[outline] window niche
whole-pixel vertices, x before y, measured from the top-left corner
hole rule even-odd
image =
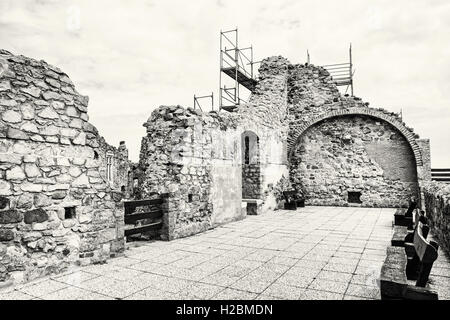
[[[361,192],[357,191],[348,191],[348,203],[361,204],[362,202],[360,198],[361,196]]]
[[[64,208],[65,212],[64,217],[66,219],[74,219],[76,216],[76,207],[72,206],[73,207],[66,207]]]

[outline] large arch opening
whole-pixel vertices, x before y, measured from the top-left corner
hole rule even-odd
[[[411,197],[416,197],[418,192],[418,184],[416,155],[404,133],[389,122],[369,115],[361,114],[346,115],[329,117],[315,122],[301,132],[292,146],[290,152],[290,174],[293,185],[297,188],[304,188],[308,205],[315,205],[359,206],[376,207],[398,207],[407,206]]]

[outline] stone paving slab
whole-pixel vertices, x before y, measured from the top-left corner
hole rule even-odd
[[[353,300],[380,299],[377,281],[393,231],[392,225],[394,209],[345,207],[307,207],[292,211],[280,210],[230,223],[198,235],[169,242],[160,241],[131,243],[124,256],[109,260],[106,264],[74,268],[64,274],[56,275],[11,288],[0,290],[0,299],[68,299],[72,300],[87,299],[93,300],[124,299],[146,300],[153,299],[249,299]],[[431,274],[431,281],[438,286],[440,299],[450,299],[450,261],[441,251]]]

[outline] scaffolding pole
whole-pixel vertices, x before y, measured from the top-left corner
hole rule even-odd
[[[211,92],[211,95],[197,96],[194,93],[194,110],[198,107],[202,112],[203,110],[199,101],[199,100],[207,98],[210,98],[211,100],[211,111],[214,111],[214,99],[213,92]]]

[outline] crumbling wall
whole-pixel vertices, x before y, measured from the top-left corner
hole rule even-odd
[[[235,112],[230,113],[225,111],[205,113],[198,110],[186,109],[179,106],[162,106],[155,110],[144,125],[147,129],[147,136],[142,139],[139,170],[134,170],[139,177],[139,197],[149,197],[156,193],[169,193],[169,213],[165,220],[165,229],[163,233],[170,239],[194,234],[224,223],[245,217],[246,211],[242,209],[242,196],[243,192],[242,177],[247,171],[252,175],[247,189],[252,191],[249,196],[264,200],[262,211],[275,208],[276,202],[273,187],[287,173],[286,158],[286,138],[288,126],[284,124],[287,111],[287,60],[280,57],[271,57],[262,62],[260,80],[248,103],[238,107]],[[243,160],[243,134],[250,132],[258,139],[258,158],[251,168],[246,166]]]
[[[425,182],[421,188],[421,192],[423,196],[422,208],[425,209],[427,217],[429,218],[429,222],[432,228],[433,235],[437,237],[440,246],[450,257],[450,184],[448,184],[437,182]]]
[[[95,149],[96,155],[104,165],[99,168],[99,172],[102,178],[107,181],[112,188],[121,191],[127,199],[130,196],[128,188],[129,173],[131,169],[131,162],[128,158],[128,150],[124,141],[121,141],[118,148],[108,144],[104,138],[100,136],[95,144]]]
[[[283,176],[288,176],[287,155],[287,140],[289,127],[288,84],[290,63],[287,59],[280,56],[274,56],[262,60],[260,67],[257,84],[249,99],[248,103],[240,105],[236,111],[240,120],[239,124],[243,132],[248,131],[255,133],[259,139],[259,152],[258,156],[259,164],[259,168],[252,166],[253,174],[260,174],[260,195],[258,198],[264,201],[261,212],[265,212],[277,208],[277,199],[274,192],[274,188]]]
[[[88,98],[79,94],[66,74],[59,69],[44,62],[20,56],[1,50],[0,55],[4,69],[0,78],[0,281],[12,280],[19,282],[62,271],[72,264],[84,264],[100,262],[123,250],[123,211],[121,207],[121,193],[115,192],[101,174],[105,167],[104,159],[100,156],[105,143],[93,125],[88,122],[87,108]]]
[[[364,102],[360,98],[341,95],[329,74],[324,68],[311,65],[294,65],[289,67],[288,85],[289,133],[288,137],[289,145],[290,176],[294,186],[298,189],[306,188],[307,203],[319,205],[348,205],[348,191],[361,191],[362,206],[383,206],[392,207],[407,206],[409,197],[418,197],[418,182],[430,180],[429,140],[422,139],[405,125],[399,115],[382,109],[369,108],[369,104]],[[359,112],[368,116],[358,115]]]
[[[215,225],[241,218],[240,202],[241,198],[239,182],[228,183],[230,177],[236,177],[239,170],[239,159],[236,127],[235,122],[236,118],[231,115],[214,113],[204,114],[192,109],[185,109],[180,106],[162,106],[155,110],[144,125],[147,129],[147,136],[142,144],[141,154],[139,166],[143,172],[140,183],[141,197],[145,198],[157,193],[169,193],[169,213],[165,220],[164,234],[166,238],[171,239],[185,236],[204,231]]]

